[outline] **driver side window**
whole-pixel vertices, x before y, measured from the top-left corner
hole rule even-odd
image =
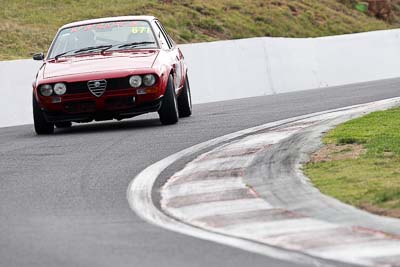
[[[167,38],[161,28],[158,22],[155,23],[157,27],[156,29],[156,33],[160,40],[162,49],[163,49],[167,50],[171,48],[171,47],[167,39]]]

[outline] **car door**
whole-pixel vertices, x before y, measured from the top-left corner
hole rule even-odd
[[[156,20],[155,23],[157,27],[159,37],[161,44],[162,49],[167,50],[168,50],[169,53],[172,61],[175,75],[174,79],[175,89],[177,91],[181,89],[183,85],[183,55],[179,49],[166,32],[164,28],[158,20]]]

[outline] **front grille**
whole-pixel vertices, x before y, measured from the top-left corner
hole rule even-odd
[[[129,78],[125,77],[123,78],[117,78],[107,79],[107,91],[114,90],[131,89],[131,87],[129,84]],[[89,91],[88,89],[88,85],[86,81],[82,82],[78,82],[68,83],[67,86],[67,94],[74,94],[85,93]]]
[[[88,88],[90,91],[94,96],[99,97],[103,95],[106,89],[107,85],[107,81],[105,80],[95,80],[91,81],[88,81],[87,84]]]

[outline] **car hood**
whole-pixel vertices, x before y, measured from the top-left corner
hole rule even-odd
[[[45,63],[43,74],[43,78],[50,78],[62,76],[68,76],[78,74],[113,71],[133,69],[151,68],[159,52],[158,50],[144,50],[146,51],[124,52],[114,52],[104,55],[95,54],[82,56],[68,57],[63,58],[56,61],[52,60]]]

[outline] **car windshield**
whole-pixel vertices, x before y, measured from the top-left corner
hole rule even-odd
[[[66,55],[74,55],[82,53],[98,52],[104,50],[112,50],[136,48],[157,48],[157,43],[153,32],[150,25],[147,21],[119,21],[115,22],[110,22],[91,24],[76,27],[66,28],[60,31],[55,40],[49,53],[49,58],[53,58]]]

